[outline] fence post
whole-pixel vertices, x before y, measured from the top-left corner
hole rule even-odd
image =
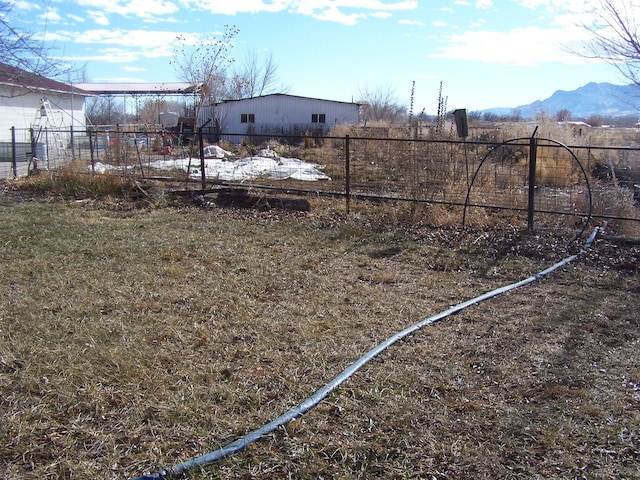
[[[94,132],[90,127],[89,132],[89,146],[90,154],[91,170],[92,174],[95,173],[95,166],[94,151],[94,147],[93,136]],[[97,142],[97,131],[96,133],[96,144]]]
[[[346,206],[346,210],[347,216],[350,212],[350,136],[347,134],[345,137],[345,184]]]
[[[530,139],[529,158],[529,175],[528,198],[528,205],[527,209],[528,215],[528,230],[531,232],[534,228],[534,204],[535,196],[536,174],[537,150],[537,140],[535,137],[538,127],[536,127]]]
[[[37,170],[38,168],[37,150],[36,149],[37,145],[37,141],[34,128],[29,129],[30,134],[31,150],[31,159],[28,165],[27,170],[27,174],[30,174],[30,169]]]
[[[203,191],[206,189],[205,154],[204,156],[203,129],[211,121],[210,117],[206,122],[197,129],[198,134],[199,148],[200,163],[201,171],[201,187]]]
[[[73,123],[70,127],[70,138],[71,154],[72,160],[75,160],[75,141],[74,128]]]
[[[17,169],[16,138],[15,126],[11,126],[11,133],[12,155],[12,163],[13,175],[14,181],[17,177]]]
[[[198,128],[199,146],[200,165],[201,171],[201,187],[203,191],[206,189],[206,181],[205,162],[202,127]]]

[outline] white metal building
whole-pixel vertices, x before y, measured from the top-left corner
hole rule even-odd
[[[226,101],[200,109],[197,125],[201,126],[209,122],[203,130],[209,132],[215,129],[219,140],[226,140],[234,144],[241,143],[248,134],[264,136],[291,135],[323,135],[339,124],[357,125],[359,121],[360,104],[282,94],[271,94],[257,97]]]

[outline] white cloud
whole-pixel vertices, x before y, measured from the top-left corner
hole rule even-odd
[[[40,6],[35,3],[35,2],[23,0],[19,0],[11,1],[11,0],[8,2],[11,7],[15,9],[27,11],[34,10],[40,10]]]
[[[392,16],[392,14],[388,12],[375,12],[370,14],[370,16],[374,18],[378,18],[383,19],[388,18]]]
[[[97,61],[111,63],[124,63],[133,62],[145,58],[151,59],[156,58],[171,58],[174,54],[173,46],[178,35],[190,36],[192,35],[169,31],[127,30],[94,29],[82,32],[58,31],[49,35],[49,40],[62,43],[67,42],[97,46],[92,48],[92,54],[80,56],[64,56],[67,61]]]
[[[535,10],[541,7],[555,11],[563,10],[584,11],[593,7],[593,0],[520,0],[519,3],[521,7]],[[625,2],[629,0],[621,0]]]
[[[589,18],[593,17],[592,11],[594,6],[592,1],[588,0],[521,0],[520,5],[523,8],[539,12],[542,18],[554,25],[571,25],[587,23]]]
[[[307,14],[318,20],[335,22],[340,23],[347,25],[354,25],[358,23],[358,21],[366,17],[366,15],[361,13],[345,14],[341,12],[338,8],[330,7],[318,12],[311,12]]]
[[[109,25],[109,21],[108,17],[103,13],[105,12],[91,10],[87,12],[87,16],[94,22],[98,25],[105,26]]]
[[[479,9],[487,9],[492,8],[493,4],[492,0],[476,0],[475,7]]]
[[[79,62],[87,62],[92,61],[115,64],[118,63],[134,63],[144,59],[165,58],[169,58],[173,53],[167,49],[162,47],[135,50],[127,47],[110,47],[101,49],[97,53],[90,55],[77,55],[75,56],[67,55],[63,58],[68,61]],[[142,69],[137,70],[129,68],[130,71],[147,71]]]
[[[58,8],[49,6],[47,6],[43,13],[36,15],[40,22],[49,25],[60,24],[64,24],[81,23],[85,21],[85,18],[71,13],[67,13],[61,14]]]
[[[446,45],[437,48],[437,52],[429,55],[430,58],[436,58],[467,61],[472,61],[517,66],[537,66],[544,63],[552,62],[573,63],[577,64],[584,63],[586,59],[569,53],[561,46],[575,43],[581,37],[577,27],[573,29],[542,29],[534,27],[512,29],[506,32],[484,31],[468,32],[446,36]]]
[[[425,26],[425,23],[421,21],[415,20],[399,20],[399,23],[404,25],[421,26],[419,27]]]
[[[436,21],[432,22],[432,24],[434,27],[443,28],[447,26],[447,23],[443,21]]]
[[[67,14],[67,18],[74,22],[81,23],[85,21],[85,19],[84,18],[77,15],[71,14]]]
[[[232,1],[210,0],[180,0],[183,5],[193,10],[200,11],[208,11],[212,13],[227,15],[234,15],[238,13],[279,12],[287,10],[294,7],[299,2],[288,0],[240,0]]]
[[[319,20],[331,21],[348,25],[355,25],[360,20],[373,15],[367,11],[383,12],[411,10],[416,9],[418,5],[417,1],[412,0],[393,3],[386,3],[376,0],[302,0],[291,2],[292,11],[300,14],[307,15]],[[341,10],[345,8],[362,10],[358,13],[354,13],[346,14]]]
[[[128,17],[137,17],[147,21],[154,21],[158,19],[165,19],[178,12],[179,8],[174,2],[163,0],[111,0],[106,2],[103,0],[77,0],[80,6],[90,7],[101,13],[103,16],[114,15],[118,15]]]
[[[282,0],[240,0],[232,1],[210,0],[180,0],[182,4],[193,10],[205,10],[215,14],[234,15],[239,13],[280,12],[285,11],[305,15],[321,20],[353,25],[368,17],[388,17],[390,12],[416,10],[418,6],[418,0]],[[349,13],[344,12],[349,9]]]
[[[123,65],[122,70],[129,72],[144,72],[148,70],[146,69],[141,67],[131,66],[124,66]]]
[[[131,51],[120,49],[108,49],[101,53],[93,55],[65,55],[64,60],[75,62],[88,62],[93,61],[103,63],[120,63],[133,62],[139,60],[140,56]]]
[[[57,9],[52,7],[48,6],[43,13],[39,14],[38,17],[39,19],[48,23],[58,23],[62,21],[63,17],[59,14]]]
[[[168,31],[130,30],[93,29],[78,33],[71,34],[74,42],[79,43],[99,44],[120,45],[132,48],[139,47],[153,47],[161,43],[173,42],[180,33]]]

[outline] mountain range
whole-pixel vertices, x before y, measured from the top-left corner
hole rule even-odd
[[[572,91],[558,90],[545,100],[538,100],[533,103],[512,108],[494,108],[482,110],[481,113],[490,113],[500,115],[515,115],[518,111],[522,118],[532,118],[543,113],[551,117],[561,110],[569,110],[572,119],[584,119],[596,115],[607,117],[640,116],[640,88],[635,84],[623,85],[591,82]]]

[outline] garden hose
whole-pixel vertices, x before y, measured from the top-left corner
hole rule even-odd
[[[538,280],[556,270],[570,263],[586,252],[594,243],[599,233],[600,228],[596,227],[579,252],[564,259],[548,268],[520,281],[491,291],[451,307],[437,314],[427,318],[389,337],[358,359],[327,384],[297,406],[289,410],[279,417],[229,444],[207,454],[188,460],[156,473],[143,475],[132,480],[155,480],[180,478],[185,472],[193,468],[208,465],[243,449],[291,421],[298,418],[317,405],[334,390],[369,362],[393,344],[422,328],[435,323],[466,308]]]

